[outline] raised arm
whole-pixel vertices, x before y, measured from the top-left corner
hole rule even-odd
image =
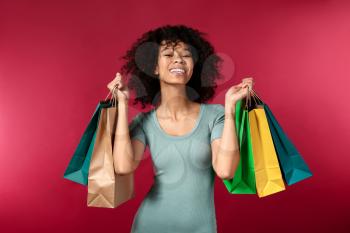
[[[113,150],[114,169],[117,174],[125,174],[132,173],[137,167],[142,158],[146,145],[135,139],[131,141],[129,133],[128,116],[128,109],[129,91],[127,85],[124,85],[121,74],[117,73],[115,78],[110,82],[108,83],[107,88],[112,92],[116,92],[118,104],[117,119],[117,125],[115,135]]]
[[[137,139],[130,139],[130,135],[128,121],[128,105],[127,101],[118,101],[118,117],[113,150],[114,166],[116,174],[126,174],[134,172],[137,167],[142,159],[145,149],[146,145]]]

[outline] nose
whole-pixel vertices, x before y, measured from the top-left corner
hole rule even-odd
[[[181,57],[183,56],[181,56],[175,52],[174,55],[174,62],[183,63],[184,63],[184,59]]]

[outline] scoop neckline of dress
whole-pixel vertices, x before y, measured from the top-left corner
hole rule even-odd
[[[152,111],[153,118],[154,122],[161,134],[168,138],[175,139],[175,140],[187,138],[194,134],[197,129],[199,126],[199,124],[203,116],[204,108],[204,103],[200,103],[200,108],[199,115],[196,120],[195,126],[193,127],[191,131],[183,135],[177,136],[168,134],[161,128],[160,124],[156,115],[156,111],[155,107]]]

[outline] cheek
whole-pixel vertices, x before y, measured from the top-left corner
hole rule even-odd
[[[193,74],[193,70],[191,70],[193,69],[189,70],[188,75],[189,78],[191,78]]]
[[[166,72],[168,69],[169,63],[170,62],[165,59],[161,59],[158,61],[159,69],[161,72]]]
[[[193,62],[188,62],[187,65],[190,72],[191,74],[193,71],[194,66]]]
[[[193,59],[188,59],[187,61],[186,59],[187,66],[191,69],[193,69],[194,63]]]

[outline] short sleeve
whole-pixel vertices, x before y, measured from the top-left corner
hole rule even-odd
[[[210,141],[212,142],[213,140],[217,138],[221,138],[223,130],[225,117],[225,108],[220,104],[216,104],[213,109],[215,111],[214,114],[215,117],[214,117],[212,125],[211,137]]]
[[[144,145],[147,145],[147,141],[145,131],[144,133],[143,120],[144,119],[143,116],[144,116],[142,112],[138,114],[137,114],[130,123],[129,125],[129,129],[130,139],[138,139],[143,142]]]

